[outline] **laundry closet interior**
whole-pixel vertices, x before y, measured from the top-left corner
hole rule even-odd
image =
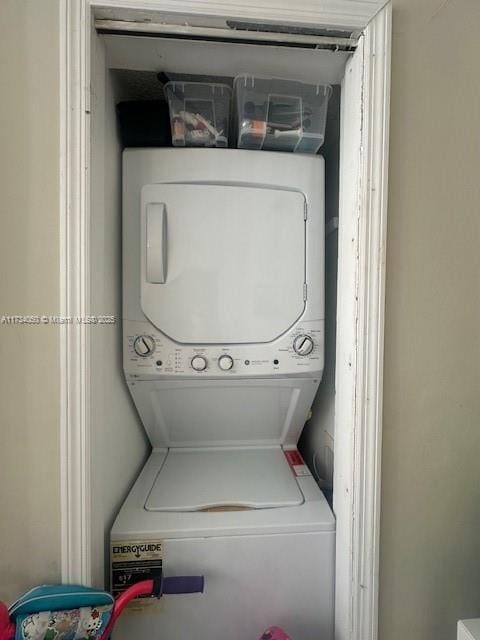
[[[140,417],[126,383],[124,349],[132,350],[135,339],[144,335],[143,329],[128,338],[123,335],[125,264],[129,261],[130,250],[126,245],[125,220],[122,222],[122,199],[125,208],[125,167],[149,166],[152,156],[159,169],[158,179],[152,177],[151,167],[143,184],[165,183],[166,187],[155,201],[171,197],[181,206],[189,184],[195,183],[195,162],[202,166],[200,181],[206,184],[188,200],[185,206],[198,206],[200,216],[203,205],[199,200],[208,187],[214,190],[207,195],[208,206],[214,206],[217,199],[227,209],[230,195],[225,198],[222,191],[222,183],[237,189],[247,208],[251,198],[265,198],[266,205],[276,207],[282,216],[282,205],[269,204],[266,185],[276,184],[272,176],[277,167],[280,177],[276,187],[288,189],[289,172],[298,163],[299,182],[304,179],[300,174],[313,171],[306,163],[314,154],[272,151],[264,149],[246,152],[236,150],[234,94],[228,148],[196,148],[192,156],[189,148],[163,147],[157,157],[152,146],[146,152],[147,160],[142,160],[141,149],[124,153],[117,105],[130,101],[165,101],[164,84],[196,82],[226,85],[233,91],[234,81],[241,75],[260,79],[281,78],[306,83],[308,85],[330,86],[324,140],[316,155],[324,156],[324,209],[321,224],[308,226],[310,211],[307,220],[306,237],[297,242],[306,243],[307,253],[305,254],[305,264],[313,241],[307,234],[318,233],[319,247],[324,243],[324,292],[319,289],[319,296],[324,294],[324,336],[322,336],[324,357],[323,373],[314,380],[315,385],[321,379],[310,408],[299,410],[305,414],[299,433],[298,449],[306,466],[296,454],[297,436],[282,442],[283,433],[272,438],[267,429],[260,438],[260,445],[275,450],[283,447],[291,453],[285,459],[285,468],[294,480],[300,474],[300,484],[306,479],[319,487],[325,497],[325,509],[333,509],[330,524],[324,530],[331,532],[328,553],[332,556],[331,568],[326,571],[331,590],[325,602],[319,599],[318,620],[309,620],[297,628],[306,632],[303,637],[292,633],[293,640],[314,640],[309,630],[316,627],[322,635],[320,637],[333,638],[335,512],[336,486],[334,480],[341,431],[350,427],[336,420],[336,360],[342,348],[337,339],[337,297],[355,300],[354,278],[351,277],[353,260],[348,244],[352,242],[351,233],[347,228],[342,236],[341,231],[343,221],[340,203],[342,153],[357,153],[361,102],[358,81],[352,81],[346,90],[345,74],[359,75],[353,61],[359,38],[350,38],[350,34],[313,29],[219,23],[221,36],[214,36],[207,30],[206,35],[181,33],[182,19],[151,14],[147,20],[164,26],[157,32],[149,31],[146,19],[138,32],[127,21],[123,30],[117,19],[114,27],[108,21],[113,16],[107,11],[97,10],[89,44],[91,80],[87,107],[90,128],[88,162],[89,165],[89,225],[87,230],[89,242],[90,282],[88,283],[92,315],[115,315],[116,323],[95,326],[89,333],[88,368],[89,368],[89,458],[92,504],[90,509],[90,562],[92,567],[92,582],[98,586],[111,586],[110,552],[112,526],[131,488],[150,459],[152,448],[157,448],[155,437],[144,422],[155,421],[155,408]],[[202,516],[218,518],[220,536],[226,540],[233,535],[228,532],[229,522],[235,527],[236,518],[245,519],[245,538],[256,535],[260,539],[259,558],[268,556],[268,552],[262,549],[263,539],[278,540],[278,566],[285,564],[289,572],[289,553],[305,556],[308,562],[315,564],[316,545],[310,546],[307,524],[304,532],[306,543],[303,540],[289,548],[289,537],[282,539],[283,530],[270,529],[266,522],[252,525],[249,531],[248,513],[263,510],[267,514],[279,511],[274,502],[278,499],[280,508],[296,509],[296,496],[287,487],[289,480],[279,471],[279,482],[286,482],[285,495],[275,488],[265,494],[256,485],[263,482],[274,485],[276,482],[273,468],[265,467],[265,476],[253,460],[247,463],[245,474],[253,473],[255,486],[244,491],[236,486],[232,489],[232,504],[222,503],[219,478],[228,473],[228,462],[223,470],[219,467],[211,480],[220,496],[218,504],[214,500],[211,505],[202,493],[202,466],[194,464],[198,491],[186,486],[187,496],[179,488],[180,498],[186,503],[184,505],[187,515],[199,511]],[[238,369],[248,363],[251,371],[255,353],[249,359],[248,344],[251,342],[247,328],[243,339],[237,340],[226,330],[223,348],[212,358],[207,334],[200,336],[194,348],[195,329],[189,325],[189,318],[175,318],[175,313],[168,319],[173,332],[191,331],[183,343],[179,340],[183,356],[171,351],[175,366],[176,357],[184,359],[185,367],[192,367],[192,359],[199,356],[207,361],[206,371],[182,369],[186,383],[191,384],[191,394],[176,396],[176,389],[162,386],[157,397],[155,386],[148,386],[139,401],[157,407],[167,424],[162,426],[166,434],[169,430],[168,420],[193,397],[192,406],[186,413],[193,422],[197,416],[200,425],[209,421],[201,415],[206,403],[210,402],[209,395],[203,396],[202,386],[225,384],[218,371],[222,355],[230,358],[228,365]],[[280,403],[273,412],[282,425],[292,419],[297,402],[302,403],[302,391],[295,388],[295,374],[290,392],[285,386],[287,382],[265,382],[265,394],[258,405],[259,415],[268,415],[271,401]],[[135,624],[155,614],[160,628],[165,624],[166,638],[175,637],[175,621],[182,620],[190,602],[177,598],[170,614],[163,601],[157,613],[133,612],[123,631],[114,638],[134,637]],[[245,412],[255,431],[256,396],[242,393],[238,397],[228,391],[218,420],[228,422],[228,416]],[[163,568],[166,573],[199,573],[201,562],[191,568],[188,565],[189,553],[194,555],[196,547],[176,549],[172,544],[170,557],[168,543],[164,544]],[[225,549],[211,549],[212,557],[218,552],[215,568],[224,567],[224,588],[228,589],[228,563],[235,569],[253,552],[248,545],[238,548],[238,558],[234,556],[236,547],[229,548],[227,541]],[[154,484],[157,471],[151,471],[152,477],[144,480],[144,484],[150,481],[150,509],[153,500],[158,498],[164,512],[181,511],[183,502],[176,508],[174,498],[162,494],[161,483]],[[264,608],[272,607],[272,611],[285,606],[283,599],[280,604],[275,602],[276,583],[283,572],[269,559],[260,571],[272,571],[271,593],[265,593]],[[278,355],[264,357],[273,365],[263,377],[260,368],[247,385],[250,390],[264,379],[277,375],[283,379]],[[269,623],[288,626],[288,622],[303,615],[308,617],[310,609],[302,610],[301,600],[310,596],[300,592],[292,607],[298,606],[298,611],[291,611]],[[164,540],[165,532],[158,536],[145,532],[142,539],[140,528],[135,532],[135,526],[117,539],[124,541]],[[248,451],[255,449],[255,438],[246,437],[244,444],[235,437],[231,464],[241,466],[235,447]],[[228,612],[245,605],[249,617],[248,607],[255,607],[246,592],[244,604],[235,594],[236,602],[225,601],[225,623],[228,623]],[[280,251],[288,264],[290,243],[294,252],[296,239],[275,236]],[[186,255],[193,251],[196,236],[203,239],[217,222],[209,222],[207,230],[192,232],[188,238]],[[186,598],[208,598],[208,589],[215,590],[215,569],[210,576],[206,568],[205,594]],[[155,354],[151,371],[162,372],[170,362]],[[169,233],[173,233],[171,206],[167,200],[163,212]],[[318,167],[318,184],[310,177],[313,192],[323,181],[323,164],[319,160]],[[215,449],[218,433],[205,438],[205,450]],[[252,165],[244,175],[241,155],[239,160],[236,159],[238,153],[252,154],[242,161]],[[191,606],[201,627],[205,611],[196,610],[196,600]],[[294,362],[303,362],[291,344],[285,357],[297,358]],[[318,286],[307,281],[306,305],[315,292],[310,287]],[[192,449],[192,433],[185,436],[185,449]],[[151,627],[139,627],[143,630],[136,637],[149,637]],[[139,248],[131,248],[132,260],[140,261]],[[233,354],[236,343],[244,343],[237,359]],[[203,537],[200,524],[192,535],[195,540]],[[222,245],[217,254],[223,259],[230,254]],[[259,186],[255,193],[249,188],[258,175]],[[177,23],[178,31],[174,27],[169,34],[165,22]],[[167,516],[166,530],[178,526]],[[248,373],[237,375],[242,384],[249,380]],[[309,336],[308,331],[294,334],[292,339]],[[228,441],[220,442],[220,447],[232,451]],[[236,209],[235,225],[241,217],[241,206]],[[267,332],[258,342],[267,342],[272,339]],[[160,450],[168,437],[159,436]],[[290,524],[286,520],[282,525],[288,535]],[[308,487],[300,500],[308,502]],[[197,279],[201,300],[202,276]],[[255,249],[261,251],[262,241],[257,239]],[[317,206],[323,196],[311,197]],[[245,220],[252,220],[250,211],[245,210]],[[229,27],[236,36],[229,38],[226,32]],[[277,256],[275,264],[281,266],[285,262]],[[283,335],[290,327],[282,327],[278,332]],[[177,453],[178,442],[173,435],[172,440]],[[288,210],[282,218],[289,225]],[[215,251],[215,241],[208,248],[208,252]],[[215,458],[205,464],[215,467]],[[206,381],[198,385],[194,376]],[[239,540],[242,538],[243,532],[232,536]],[[353,225],[354,216],[344,224]],[[269,234],[260,224],[259,232]],[[222,369],[221,373],[227,376],[232,372]],[[250,633],[248,623],[242,633]],[[348,290],[339,291],[342,282]],[[252,503],[249,503],[249,490],[252,490]],[[187,176],[182,180],[183,164]],[[244,197],[245,188],[253,192]],[[218,237],[229,238],[228,231]],[[132,14],[126,14],[125,20],[131,20]],[[239,166],[239,177],[233,175]],[[215,633],[215,627],[204,627]],[[220,402],[214,395],[211,402]],[[265,630],[258,627],[258,636]],[[151,380],[145,382],[152,385],[157,383]],[[172,248],[168,259],[175,254]],[[344,265],[338,257],[345,257]],[[211,611],[213,618],[219,611]],[[266,251],[275,251],[268,245]]]

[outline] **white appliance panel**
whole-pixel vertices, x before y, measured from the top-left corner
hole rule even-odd
[[[205,575],[205,593],[164,598],[139,614],[123,615],[114,634],[114,640],[128,640],[133,637],[143,640],[176,640],[180,638],[222,638],[228,629],[228,639],[241,640],[258,638],[264,629],[273,624],[281,625],[295,638],[306,640],[333,640],[335,520],[327,503],[312,476],[292,477],[303,497],[301,505],[238,511],[190,512],[146,511],[144,505],[168,453],[160,450],[153,452],[122,508],[114,524],[111,537],[112,543],[133,541],[144,543],[154,540],[163,542],[163,567],[166,575]],[[165,491],[176,491],[165,476]],[[269,456],[269,450],[259,449],[258,456]],[[177,483],[177,477],[170,476],[170,480]]]
[[[324,163],[322,157],[223,149],[137,149],[124,151],[123,216],[124,368],[129,388],[153,447],[295,444],[307,417],[323,370],[324,340]]]
[[[480,640],[480,619],[470,619],[458,621],[457,630],[457,640]]]
[[[264,445],[296,444],[313,401],[319,381],[311,378],[284,379],[238,380],[156,380],[129,381],[129,388],[143,423],[153,447],[179,447],[266,444]]]
[[[145,503],[145,508],[150,511],[196,511],[208,509],[257,509],[274,508],[299,505],[303,503],[303,497],[293,474],[280,447],[261,448],[256,447],[242,448],[202,448],[192,449],[170,449]]]
[[[266,509],[248,509],[234,512],[228,511],[147,511],[144,506],[168,453],[168,449],[154,449],[141,472],[115,521],[111,535],[114,540],[129,540],[203,537],[214,536],[267,535],[283,533],[335,532],[335,519],[325,498],[312,475],[302,475],[294,478],[305,500],[300,505]],[[290,449],[295,447],[286,447],[282,450]]]
[[[157,604],[139,614],[129,613],[123,614],[117,623],[113,636],[114,640],[162,640],[199,639],[257,640],[266,628],[274,624],[281,626],[296,640],[333,640],[334,586],[334,556],[335,532],[318,532],[314,533],[174,539],[166,539],[164,543],[164,563],[165,575],[205,575],[205,594],[166,596]]]
[[[207,149],[137,149],[124,153],[123,233],[124,331],[124,365],[127,383],[154,450],[114,523],[111,542],[161,540],[165,575],[203,574],[206,579],[206,594],[169,597],[138,615],[124,615],[113,636],[118,640],[176,640],[180,638],[256,638],[271,624],[283,625],[294,638],[333,640],[335,521],[332,513],[312,476],[294,476],[279,445],[295,446],[310,409],[323,371],[324,225],[323,158],[283,154]],[[251,509],[207,511],[203,507],[229,507],[233,504]]]
[[[320,381],[324,365],[324,321],[301,321],[290,331],[272,343],[261,344],[209,345],[180,345],[172,341],[148,322],[135,322],[126,320],[124,324],[124,362],[128,379],[155,379],[195,377],[200,378],[215,378],[219,379],[273,377],[290,375],[315,377]],[[135,349],[136,342],[146,339],[150,341],[151,351],[145,356],[138,354]],[[302,344],[305,349],[305,339],[302,343],[302,336],[307,336],[311,343],[311,351],[306,354],[296,352],[294,345]],[[193,369],[193,359],[203,358],[203,367]]]
[[[185,344],[269,343],[289,329],[303,313],[305,306],[305,198],[302,193],[282,189],[260,188],[222,184],[147,184],[141,190],[141,303],[143,312],[155,326],[174,341]]]

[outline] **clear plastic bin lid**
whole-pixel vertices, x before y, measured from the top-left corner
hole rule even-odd
[[[328,104],[332,89],[330,85],[304,83],[299,81],[274,78],[261,78],[242,74],[235,79],[236,109],[238,136],[238,147],[310,153],[316,153],[323,143]]]
[[[172,142],[174,146],[228,146],[228,131],[231,96],[231,90],[227,85],[211,83],[191,82],[168,82],[164,88],[165,94],[169,103],[172,134]]]

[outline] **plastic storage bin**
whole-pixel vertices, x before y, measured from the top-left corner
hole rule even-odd
[[[171,138],[168,105],[162,100],[148,100],[146,101],[127,101],[121,102],[116,106],[122,147],[171,147]]]
[[[228,131],[231,96],[231,90],[227,85],[191,82],[168,82],[164,88],[165,94],[169,104],[172,138],[172,145],[181,146],[228,147]]]
[[[332,89],[330,85],[314,85],[283,79],[269,79],[243,75],[235,78],[234,84],[239,148],[258,149],[304,153],[316,153],[323,143],[328,104]]]

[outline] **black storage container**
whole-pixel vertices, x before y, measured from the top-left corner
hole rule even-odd
[[[122,147],[167,147],[172,146],[169,112],[168,103],[161,100],[142,100],[138,101],[125,101],[116,105]]]

